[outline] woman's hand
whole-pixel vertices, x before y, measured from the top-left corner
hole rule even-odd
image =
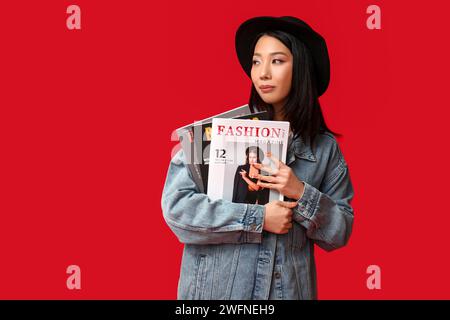
[[[247,173],[246,171],[242,169],[239,173],[240,173],[243,178],[245,178]]]
[[[278,234],[284,234],[288,232],[292,227],[292,209],[298,204],[295,202],[290,202],[275,200],[270,202],[265,205],[265,214],[263,228],[266,231]]]
[[[304,183],[297,178],[292,169],[274,156],[268,151],[267,157],[274,162],[278,169],[273,169],[270,167],[265,166],[259,163],[251,164],[256,168],[268,172],[271,176],[264,176],[258,173],[256,176],[259,180],[263,180],[256,182],[259,186],[277,190],[283,195],[287,197],[295,200],[299,200],[303,194],[304,188]]]

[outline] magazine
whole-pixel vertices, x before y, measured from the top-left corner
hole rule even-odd
[[[195,145],[193,150],[198,150],[202,153],[198,156],[201,161],[201,164],[194,164],[194,166],[199,168],[204,189],[204,193],[207,193],[208,178],[209,166],[210,146],[212,127],[212,122],[208,122],[201,125],[195,126],[193,131],[196,133],[199,132],[202,134],[196,134],[193,141]],[[268,120],[268,113],[269,112],[265,111],[255,113],[243,115],[244,116],[233,117],[233,119],[240,119],[263,120]],[[201,128],[196,128],[199,126]]]
[[[273,200],[283,200],[283,195],[276,190],[261,187],[257,184],[258,180],[254,174],[271,175],[270,170],[277,169],[273,157],[285,162],[286,158],[289,132],[289,121],[267,121],[263,120],[255,121],[243,119],[228,119],[214,118],[212,122],[212,138],[210,148],[209,175],[207,193],[211,200],[223,199],[238,203],[259,204],[263,205]],[[251,163],[260,163],[269,168],[268,171],[256,169]]]
[[[187,166],[191,174],[194,181],[198,187],[201,192],[205,193],[204,185],[202,178],[200,167],[197,165],[202,163],[201,155],[202,153],[201,149],[197,150],[194,143],[194,137],[202,134],[201,128],[197,128],[201,131],[194,132],[193,126],[197,125],[212,121],[213,117],[222,118],[226,117],[231,118],[237,116],[248,114],[252,113],[247,103],[245,105],[235,108],[219,114],[187,125],[176,129],[177,134],[182,148],[184,152],[186,158]]]

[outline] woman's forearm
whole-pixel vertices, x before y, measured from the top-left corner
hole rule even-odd
[[[252,188],[256,191],[258,191],[260,187],[255,183],[248,178],[247,177],[243,177],[243,178],[251,188]]]

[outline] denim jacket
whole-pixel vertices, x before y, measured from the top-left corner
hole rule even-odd
[[[170,162],[162,195],[161,205],[165,221],[184,247],[178,286],[178,299],[317,299],[316,274],[314,255],[314,244],[328,251],[343,247],[348,241],[352,230],[353,218],[353,210],[351,203],[354,193],[349,173],[349,169],[334,136],[329,132],[319,134],[313,143],[305,143],[301,137],[289,140],[286,163],[304,184],[305,188],[302,196],[293,210],[293,226],[288,233],[279,235],[263,230],[265,206],[256,204],[235,203],[221,199],[213,201],[205,194],[200,193],[188,170],[183,150],[178,151]],[[284,201],[296,201],[285,197]]]

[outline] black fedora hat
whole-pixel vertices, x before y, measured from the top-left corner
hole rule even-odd
[[[314,63],[314,69],[316,76],[318,96],[321,96],[326,90],[329,84],[330,78],[330,62],[326,43],[323,37],[315,31],[305,22],[295,17],[289,16],[276,17],[266,16],[252,18],[242,23],[236,32],[235,39],[235,45],[238,58],[241,65],[248,76],[251,77],[251,72],[254,47],[253,49],[252,45],[257,35],[262,32],[267,31],[278,30],[287,32],[296,37],[306,45],[310,52]]]

